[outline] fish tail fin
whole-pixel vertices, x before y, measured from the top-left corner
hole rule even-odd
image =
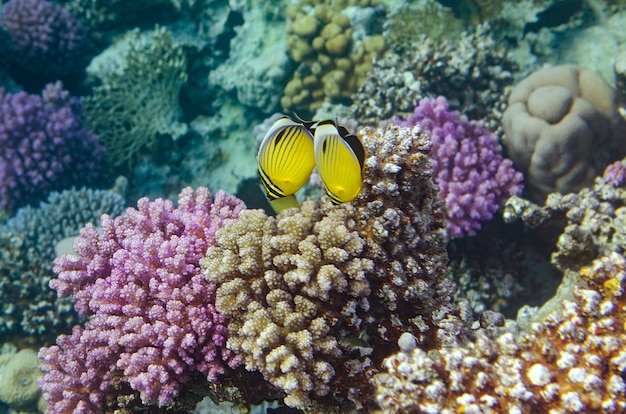
[[[269,202],[276,214],[278,214],[283,211],[289,208],[299,208],[300,204],[296,197],[292,194],[287,196],[269,200]]]

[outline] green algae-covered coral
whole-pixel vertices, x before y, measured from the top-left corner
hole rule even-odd
[[[22,413],[45,412],[45,403],[41,397],[41,392],[38,386],[38,379],[40,375],[39,364],[39,360],[35,351],[31,349],[23,349],[18,352],[11,352],[0,355],[0,400],[8,405],[11,413]]]
[[[307,201],[298,209],[289,209],[273,218],[258,210],[245,210],[237,222],[227,225],[218,233],[216,245],[209,248],[201,264],[207,278],[218,286],[216,307],[229,318],[227,347],[243,357],[247,371],[259,371],[268,382],[284,392],[286,405],[310,410],[347,412],[355,408],[371,409],[373,405],[366,379],[385,356],[394,351],[396,341],[403,331],[411,332],[425,350],[446,343],[462,333],[465,325],[452,301],[454,286],[445,276],[446,252],[446,232],[442,205],[437,198],[427,153],[430,147],[429,138],[418,130],[391,126],[384,130],[363,129],[362,138],[367,154],[363,189],[355,201],[336,206],[325,197],[320,201]]]
[[[402,50],[414,47],[417,42],[422,42],[424,35],[436,42],[446,39],[453,41],[457,41],[464,29],[463,22],[455,17],[451,9],[443,6],[434,0],[419,2],[403,2],[390,13],[388,21],[385,23],[386,37],[391,47]]]
[[[171,136],[174,140],[187,132],[186,124],[178,122],[181,112],[179,101],[180,88],[187,82],[186,57],[182,47],[175,44],[170,30],[158,26],[146,43],[138,30],[131,32],[124,64],[120,69],[104,75],[101,86],[94,88],[93,94],[85,99],[85,109],[88,122],[93,130],[100,136],[101,141],[107,149],[107,155],[112,165],[131,164],[142,149],[154,149],[159,136]]]
[[[128,27],[147,17],[152,21],[159,21],[159,17],[169,15],[180,10],[184,6],[195,1],[193,0],[67,0],[67,7],[74,15],[79,17],[97,30],[106,30],[115,27]]]

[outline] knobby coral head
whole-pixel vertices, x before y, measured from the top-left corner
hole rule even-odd
[[[89,224],[73,244],[78,255],[64,255],[55,259],[54,270],[59,276],[49,284],[62,296],[71,295],[77,311],[90,317],[84,328],[76,327],[71,335],[62,335],[57,339],[58,346],[41,349],[44,373],[41,384],[52,413],[70,412],[80,408],[86,412],[97,412],[114,374],[120,372],[133,389],[139,392],[144,403],[169,404],[192,372],[199,371],[213,381],[227,364],[234,367],[241,361],[224,348],[226,337],[225,318],[215,310],[215,287],[201,275],[199,261],[209,246],[215,243],[215,234],[224,224],[237,218],[244,207],[243,202],[222,192],[217,193],[214,202],[207,188],[186,188],[180,193],[178,207],[168,200],[150,201],[146,198],[139,200],[137,209],[129,208],[124,215],[113,219],[105,215],[101,218],[101,231]]]

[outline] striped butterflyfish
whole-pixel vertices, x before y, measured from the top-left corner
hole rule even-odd
[[[292,207],[300,206],[294,195],[308,180],[315,166],[314,147],[313,135],[305,124],[293,122],[290,118],[283,116],[275,122],[266,134],[260,146],[257,156],[258,170],[268,199],[276,212]]]
[[[360,192],[363,182],[363,169],[365,157],[365,150],[360,140],[343,126],[339,126],[332,120],[318,121],[314,126],[314,140],[315,162],[318,172],[323,183],[327,194],[333,203],[338,204],[354,200]]]

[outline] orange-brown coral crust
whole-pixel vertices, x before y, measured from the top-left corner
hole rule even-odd
[[[373,381],[377,388],[377,399],[384,413],[398,413],[418,412],[431,413],[502,413],[623,413],[626,409],[626,355],[625,314],[626,260],[619,254],[613,253],[581,269],[579,273],[584,285],[574,287],[571,300],[565,300],[561,309],[532,324],[527,331],[516,337],[510,332],[493,335],[478,329],[475,339],[458,347],[444,348],[434,355],[417,348],[409,352],[401,352],[385,360],[386,373],[376,375]]]

